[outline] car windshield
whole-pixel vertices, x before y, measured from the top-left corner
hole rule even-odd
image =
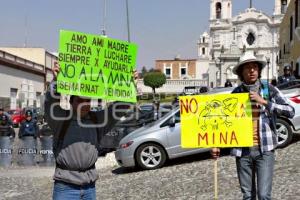
[[[170,116],[176,114],[174,113],[178,112],[179,108],[176,108],[172,110],[165,115],[159,119],[146,125],[145,127],[149,127],[154,126],[161,123],[162,121],[166,121],[164,120],[170,117]]]
[[[142,110],[148,111],[152,111],[153,110],[153,106],[151,105],[141,105],[140,108]]]

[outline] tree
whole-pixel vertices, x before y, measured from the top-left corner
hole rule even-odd
[[[153,91],[154,97],[155,95],[155,89],[158,88],[162,87],[166,82],[166,76],[162,72],[154,71],[153,72],[149,72],[145,74],[143,81],[144,81],[144,85],[147,86],[151,87]]]
[[[143,78],[148,71],[147,70],[145,66],[143,66],[141,72],[141,77]]]

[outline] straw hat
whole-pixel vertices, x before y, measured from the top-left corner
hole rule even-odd
[[[262,70],[266,65],[266,62],[258,59],[257,60],[256,56],[255,56],[253,51],[246,51],[242,57],[241,55],[239,62],[233,69],[233,73],[237,75],[238,75],[237,72],[239,68],[240,67],[247,63],[255,62],[259,64]]]

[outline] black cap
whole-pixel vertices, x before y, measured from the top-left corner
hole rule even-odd
[[[287,64],[289,65],[286,65],[284,66],[284,70],[291,70],[291,65]]]
[[[27,110],[25,113],[25,115],[26,117],[31,116],[31,118],[33,114],[31,110]]]

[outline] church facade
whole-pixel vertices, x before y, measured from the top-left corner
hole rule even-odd
[[[279,38],[279,27],[287,7],[289,0],[275,0],[275,6],[273,15],[270,16],[257,9],[252,6],[252,1],[250,0],[249,8],[235,16],[232,16],[232,0],[210,0],[210,9],[209,32],[204,32],[200,37],[197,44],[198,45],[197,74],[197,78],[206,78],[210,87],[222,87],[228,78],[232,82],[237,82],[238,78],[232,72],[233,67],[238,63],[240,57],[244,51],[249,50],[253,51],[258,58],[268,62],[268,66],[262,71],[262,79],[272,79],[277,78],[278,72]]]

